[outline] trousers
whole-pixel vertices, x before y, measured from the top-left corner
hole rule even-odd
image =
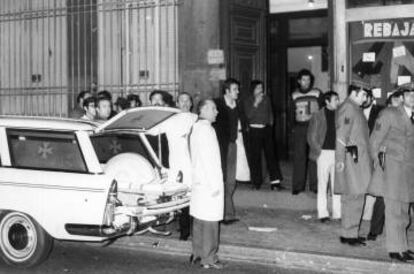
[[[348,238],[355,238],[359,237],[359,232],[362,216],[364,204],[365,194],[341,194],[342,209],[341,220],[342,231],[341,233],[343,237]]]
[[[317,171],[318,183],[317,204],[318,218],[322,218],[329,217],[327,202],[328,198],[327,193],[329,179],[331,183],[330,190],[332,197],[332,218],[337,219],[341,219],[341,196],[333,193],[334,186],[335,164],[335,150],[322,150],[320,155],[317,160]]]
[[[192,251],[194,258],[201,257],[201,264],[212,264],[218,261],[217,253],[219,245],[219,221],[205,221],[194,217],[193,222]]]
[[[308,123],[296,125],[294,129],[294,151],[292,185],[292,191],[304,191],[306,186],[306,181],[308,178],[309,184],[309,189],[312,191],[317,191],[317,179],[316,164],[313,160],[308,160],[308,152],[309,148],[307,142],[307,135]]]
[[[226,161],[226,172],[224,186],[224,199],[225,197],[224,206],[224,220],[230,220],[236,218],[236,212],[234,204],[233,198],[236,188],[236,182],[237,150],[237,146],[235,142],[229,143]]]
[[[408,250],[407,231],[410,222],[409,219],[409,203],[405,202],[397,201],[386,198],[384,198],[385,206],[385,220],[386,242],[386,248],[388,252],[404,252]]]
[[[376,198],[373,209],[370,226],[370,234],[374,235],[378,235],[382,234],[385,220],[385,209],[384,198],[382,197],[376,197]]]
[[[272,129],[269,125],[264,128],[250,128],[249,137],[250,148],[251,164],[251,176],[252,182],[258,189],[261,185],[263,180],[262,169],[262,152],[264,152],[268,172],[269,172],[270,181],[279,180],[283,179],[281,172],[278,158],[275,149],[273,138]]]

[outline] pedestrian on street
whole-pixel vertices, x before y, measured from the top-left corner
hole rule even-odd
[[[220,148],[222,168],[224,174],[225,190],[225,198],[224,217],[223,224],[227,225],[239,221],[236,214],[233,198],[236,188],[236,178],[244,172],[249,171],[247,157],[245,152],[247,147],[247,120],[243,111],[238,105],[237,101],[239,93],[239,82],[234,79],[230,78],[224,81],[222,90],[223,96],[214,100],[217,107],[218,113],[216,121],[213,125],[216,131]],[[251,176],[248,174],[242,177]]]
[[[164,98],[165,92],[161,90],[154,90],[150,93],[149,97],[149,101],[151,106],[168,106],[165,101],[165,96]]]
[[[342,230],[340,240],[341,243],[353,246],[358,246],[365,245],[365,239],[359,236],[360,225],[362,217],[365,196],[371,178],[372,162],[369,155],[369,134],[368,123],[360,106],[366,101],[367,91],[371,88],[366,83],[360,82],[353,82],[348,89],[349,96],[339,107],[337,111],[336,124],[336,139],[335,158],[336,162],[335,183],[334,190],[336,194],[342,194],[341,199],[341,222]]]
[[[367,236],[367,240],[375,241],[377,238],[377,236],[382,234],[385,221],[385,205],[383,197],[378,196],[375,201],[372,214],[369,233]],[[398,90],[394,90],[387,100],[387,107],[398,107],[402,105],[403,99],[403,95],[401,89],[396,89]],[[369,124],[370,134],[372,133],[375,123]]]
[[[335,116],[339,103],[339,97],[337,93],[333,91],[324,92],[323,99],[326,105],[322,109],[313,115],[310,121],[307,136],[309,147],[309,158],[317,163],[318,192],[317,195],[317,207],[318,217],[321,222],[325,223],[330,220],[327,204],[327,193],[329,179],[331,183],[332,205],[332,219],[341,219],[341,196],[334,193],[335,176],[335,151],[336,135]]]
[[[124,110],[129,108],[129,104],[128,100],[124,97],[118,97],[114,104],[115,108],[115,111],[118,113]]]
[[[78,95],[76,99],[76,106],[70,111],[69,116],[70,118],[79,119],[85,114],[85,113],[83,105],[84,100],[92,96],[91,92],[87,90],[83,91],[81,91]]]
[[[366,195],[365,205],[364,209],[363,220],[370,220],[370,231],[367,237],[367,240],[375,240],[378,235],[382,234],[383,227],[384,223],[384,203],[382,197],[374,197],[370,195]],[[371,135],[378,116],[383,107],[376,104],[373,95],[370,90],[367,94],[367,98],[366,102],[362,106],[364,115],[368,122],[369,134]]]
[[[397,107],[401,105],[402,105],[403,100],[403,96],[401,92],[402,91],[398,89],[394,91],[393,91],[391,95],[388,97],[387,102],[387,106],[392,106]]]
[[[157,155],[159,155],[160,159],[161,162],[164,167],[169,168],[169,146],[167,138],[165,133],[163,133],[158,136],[149,136],[148,140]],[[168,92],[161,90],[154,90],[150,93],[149,97],[149,101],[151,106],[155,106],[168,107],[165,96]],[[159,143],[161,143],[160,147]]]
[[[140,106],[142,106],[142,102],[139,96],[140,95],[134,94],[130,94],[127,96],[127,100],[129,104],[128,108],[142,107]]]
[[[283,179],[275,147],[273,132],[273,113],[270,98],[264,93],[263,82],[259,80],[252,80],[250,88],[251,95],[245,99],[243,103],[244,110],[246,114],[249,126],[249,136],[251,168],[251,178],[253,186],[259,190],[263,182],[262,167],[262,152],[264,152],[265,157],[270,179],[270,185],[271,189],[283,190],[284,188],[281,184],[282,179]]]
[[[79,119],[90,121],[94,121],[96,117],[96,98],[94,97],[87,97],[83,102],[83,108],[85,112],[85,114]]]
[[[199,261],[203,268],[210,268],[219,269],[223,268],[223,264],[218,260],[217,253],[219,245],[219,221],[223,220],[224,202],[224,192],[223,175],[221,165],[220,149],[215,131],[211,124],[215,121],[218,113],[216,106],[213,100],[208,99],[200,102],[199,109],[199,120],[194,124],[190,138],[190,152],[193,172],[192,193],[190,204],[190,215],[194,218],[193,223],[192,254],[190,258],[190,263],[195,263]]]
[[[407,236],[407,229],[410,223],[409,211],[410,203],[414,202],[414,103],[414,83],[409,83],[402,87],[403,101],[403,105],[396,107],[391,107],[386,109],[381,112],[370,139],[371,149],[371,156],[374,161],[374,174],[368,191],[374,195],[384,197],[385,210],[386,249],[389,253],[390,258],[396,260],[404,262],[410,261],[414,261],[413,251],[409,250]]]
[[[293,131],[294,145],[294,157],[292,181],[292,194],[296,195],[305,190],[307,178],[309,182],[309,189],[316,193],[317,191],[317,186],[316,163],[313,161],[308,159],[308,152],[309,148],[307,142],[307,133],[309,122],[313,114],[319,110],[320,96],[321,95],[319,89],[313,88],[314,80],[314,76],[308,69],[303,69],[298,73],[297,80],[298,87],[292,94],[292,99],[294,114],[294,127]]]
[[[193,104],[193,100],[190,94],[186,92],[182,92],[178,94],[177,99],[176,105],[177,107],[178,108],[184,112],[191,112],[192,110]]]
[[[108,97],[102,96],[97,98],[96,113],[97,111],[96,117],[96,121],[100,122],[104,122],[108,120],[110,117],[112,109],[111,107],[112,103]]]
[[[180,235],[179,239],[185,241],[189,238],[191,229],[191,218],[189,214],[189,207],[188,207],[181,209],[181,213],[179,217],[179,223]],[[190,116],[190,113],[192,109],[193,103],[192,98],[190,94],[186,92],[181,92],[177,97],[177,108],[178,108],[184,113],[188,113]],[[191,186],[191,182],[189,182],[188,185]],[[185,176],[184,174],[184,178],[185,180]],[[183,160],[182,158],[181,161]]]
[[[110,92],[106,90],[101,90],[103,91],[98,92],[97,97],[98,102],[99,102],[101,98],[106,101],[110,102],[110,113],[108,118],[106,119],[110,119],[116,115],[117,113],[114,109],[113,104],[113,100],[111,92]]]

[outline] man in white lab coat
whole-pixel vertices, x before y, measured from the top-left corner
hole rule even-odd
[[[190,138],[190,151],[192,163],[192,172],[193,176],[192,187],[192,195],[190,205],[190,214],[194,219],[193,223],[192,254],[190,258],[191,263],[196,263],[198,260],[203,268],[210,268],[219,269],[223,268],[223,264],[218,260],[217,254],[219,243],[219,221],[223,220],[224,202],[224,187],[219,146],[216,133],[211,124],[215,121],[218,113],[216,106],[213,100],[208,99],[200,102],[199,109],[199,120],[194,124]]]

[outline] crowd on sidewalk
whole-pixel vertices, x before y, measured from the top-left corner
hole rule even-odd
[[[311,192],[317,193],[317,214],[321,223],[329,223],[331,219],[340,219],[342,228],[340,243],[352,246],[365,246],[365,240],[375,240],[385,227],[387,249],[391,258],[403,262],[414,261],[414,253],[408,247],[406,230],[409,224],[409,206],[414,200],[414,109],[414,83],[403,85],[390,96],[386,107],[376,106],[371,87],[363,81],[354,81],[349,85],[347,98],[340,104],[338,92],[330,91],[323,92],[313,87],[314,77],[310,71],[304,69],[299,72],[297,78],[298,87],[292,94],[293,139],[294,151],[292,185],[292,196],[304,191],[308,180]],[[192,226],[193,254],[189,260],[193,263],[199,263],[206,268],[223,268],[217,257],[219,241],[219,224],[230,225],[239,221],[233,199],[238,181],[250,181],[253,189],[260,189],[263,184],[262,154],[264,156],[272,190],[284,191],[283,178],[279,163],[274,135],[274,114],[270,97],[265,93],[263,81],[252,80],[249,94],[239,99],[240,82],[229,77],[223,84],[221,97],[201,100],[191,119],[184,136],[164,136],[165,142],[173,142],[188,151],[188,157],[180,157],[173,151],[163,157],[166,167],[184,168],[185,164],[183,159],[187,158],[191,169],[187,171],[192,191],[191,208],[183,209],[180,219],[180,240],[188,240]],[[124,109],[142,106],[139,95],[131,94],[127,98],[119,97],[113,105],[110,91],[101,91],[94,96],[89,92],[81,92],[77,98],[78,105],[70,115],[75,118],[98,121],[105,121]],[[185,92],[179,94],[175,104],[172,96],[167,91],[155,90],[149,96],[150,105],[176,107],[187,113],[193,112],[193,103],[191,95]],[[370,232],[365,239],[359,233],[362,216],[375,196]],[[328,211],[328,196],[332,196],[332,218]]]

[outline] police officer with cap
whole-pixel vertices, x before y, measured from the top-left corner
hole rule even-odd
[[[341,204],[342,213],[341,224],[342,228],[340,242],[344,244],[348,244],[352,246],[358,246],[365,245],[365,239],[359,236],[359,231],[365,198],[371,178],[371,174],[372,162],[369,156],[369,134],[368,123],[360,106],[367,100],[367,93],[370,89],[369,83],[354,81],[348,88],[348,97],[339,107],[337,111],[336,122],[336,142],[335,159],[336,163],[334,192],[341,195]]]
[[[403,102],[401,106],[387,108],[382,111],[378,118],[373,132],[370,138],[371,156],[374,161],[374,171],[372,180],[369,187],[369,192],[376,196],[383,196],[385,203],[385,215],[386,247],[391,259],[403,262],[414,261],[414,252],[408,249],[407,233],[406,230],[409,224],[409,204],[414,202],[414,114],[414,83],[409,83],[399,88],[403,96]]]

